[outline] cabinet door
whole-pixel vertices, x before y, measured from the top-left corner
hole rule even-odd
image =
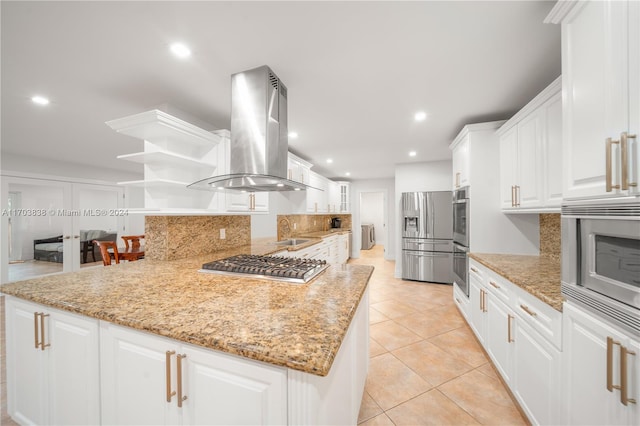
[[[562,149],[562,100],[561,93],[559,93],[543,105],[544,123],[543,129],[544,152],[544,172],[542,177],[544,181],[544,196],[543,205],[546,207],[560,207],[563,196]]]
[[[73,424],[82,425],[100,424],[100,396],[99,329],[97,320],[57,311],[50,311],[45,340],[50,346],[46,349],[48,353],[49,403],[49,424],[69,425]]]
[[[486,291],[484,287],[472,273],[469,273],[469,291],[470,319],[469,324],[481,344],[485,345],[485,340],[484,336],[485,328],[485,321],[484,304],[486,296]]]
[[[511,209],[515,207],[515,187],[517,179],[516,176],[516,169],[518,161],[517,151],[518,135],[518,131],[517,126],[515,126],[500,137],[500,190],[501,208],[506,209]]]
[[[9,415],[17,422],[21,424],[49,424],[46,392],[47,386],[46,351],[42,351],[36,344],[39,339],[39,332],[33,326],[39,327],[39,323],[34,323],[34,312],[42,312],[39,306],[18,301],[10,297],[6,297],[6,346],[7,368],[7,399]]]
[[[469,168],[469,136],[467,135],[456,147],[452,154],[453,158],[453,175],[454,189],[470,185],[469,184],[469,177],[470,173]]]
[[[493,294],[487,294],[485,297],[487,320],[485,347],[496,367],[507,384],[510,384],[512,380],[512,372],[513,354],[514,346],[512,340],[513,332],[512,327],[514,320],[513,312],[502,303],[497,300],[497,296]]]
[[[180,420],[176,401],[177,397],[173,396],[167,402],[167,384],[168,380],[171,391],[176,391],[175,358],[179,348],[168,340],[101,322],[100,331],[101,393],[102,413],[102,423],[114,425],[146,424],[151,425],[177,424]],[[167,364],[167,351],[175,352],[169,358],[171,370],[171,378],[166,378]]]
[[[560,390],[561,360],[561,353],[524,321],[515,317],[512,329],[513,337],[514,358],[518,361],[513,364],[512,382],[511,387],[521,406],[533,424],[549,425],[562,423],[560,410],[563,396]]]
[[[607,389],[607,336],[618,342],[623,342],[626,337],[602,321],[574,307],[569,303],[565,303],[563,309],[563,366],[562,373],[565,414],[564,423],[577,425],[590,424],[627,424],[627,416],[624,406],[620,402],[619,390],[615,389],[611,392]],[[620,386],[619,345],[614,345],[611,362],[612,384]]]
[[[186,390],[187,399],[183,402],[183,424],[231,425],[236,424],[285,424],[287,417],[286,369],[265,365],[260,365],[249,360],[241,360],[231,356],[198,349],[190,346],[183,346],[181,353],[186,356],[183,360],[183,385]]]
[[[636,138],[629,139],[629,181],[638,185],[629,187],[629,192],[636,195],[640,194],[640,146],[639,142],[640,134],[640,2],[632,1],[629,4],[629,38],[629,134],[636,135]]]
[[[628,129],[627,92],[628,73],[627,62],[627,19],[626,15],[627,2],[617,1],[591,1],[578,5],[562,23],[563,92],[566,96],[564,114],[564,196],[570,198],[601,195],[606,195],[605,186],[605,138],[618,139],[621,132]],[[614,185],[619,184],[619,161],[612,161]],[[619,145],[614,145],[612,158],[619,159]],[[614,189],[609,195],[621,191]]]
[[[542,111],[536,111],[518,123],[517,145],[516,190],[516,196],[518,207],[536,207],[542,205],[542,199],[541,170],[542,158],[541,151],[542,147],[541,132],[541,115]]]

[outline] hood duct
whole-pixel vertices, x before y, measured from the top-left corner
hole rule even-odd
[[[287,179],[288,159],[287,89],[268,66],[263,66],[231,75],[231,111],[230,174],[210,177],[189,185],[190,188],[215,190],[224,189],[253,192],[264,191],[281,191],[304,190],[309,186]]]

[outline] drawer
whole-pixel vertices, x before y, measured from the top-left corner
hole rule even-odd
[[[454,302],[458,308],[461,313],[468,322],[468,315],[470,304],[470,300],[458,286],[456,283],[453,283],[453,294]]]
[[[516,313],[522,320],[528,324],[554,345],[557,349],[561,350],[562,340],[561,334],[562,330],[562,313],[556,310],[550,306],[524,290],[512,284],[512,290],[514,294],[513,304],[513,308]]]
[[[501,276],[490,270],[486,270],[486,276],[484,284],[487,288],[491,294],[495,295],[500,300],[507,305],[510,305],[513,293],[512,289],[516,286]]]
[[[473,277],[477,278],[480,282],[484,283],[485,276],[485,272],[486,268],[477,262],[472,259],[469,259],[469,278]]]

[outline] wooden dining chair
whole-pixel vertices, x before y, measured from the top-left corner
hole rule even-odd
[[[114,256],[115,262],[117,264],[119,264],[119,256],[117,246],[114,241],[105,241],[93,240],[93,243],[99,247],[103,262],[103,266],[108,266],[112,264],[111,254]],[[111,253],[109,251],[110,248],[114,251]]]
[[[141,244],[140,245],[140,240],[145,238],[145,235],[127,235],[129,236],[124,236],[120,237],[124,240],[126,250],[129,250],[131,243],[131,248],[134,249],[139,249]]]

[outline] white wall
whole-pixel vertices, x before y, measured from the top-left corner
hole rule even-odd
[[[386,238],[384,214],[384,206],[385,200],[383,192],[362,192],[360,200],[360,217],[361,223],[370,223],[374,225],[375,235],[375,243],[386,247]]]
[[[386,201],[383,207],[384,211],[383,215],[386,226],[382,233],[376,230],[376,238],[383,238],[388,242],[394,242],[396,233],[396,219],[394,203],[395,197],[395,179],[376,179],[374,180],[357,180],[352,182],[350,188],[350,197],[352,220],[352,226],[353,232],[352,236],[351,257],[356,258],[360,257],[361,239],[361,211],[360,203],[361,195],[367,193],[383,193]],[[396,245],[387,243],[384,248],[384,255],[385,259],[390,260],[396,259]],[[386,235],[381,237],[381,233]]]
[[[400,218],[401,213],[400,208],[401,193],[406,192],[429,191],[449,191],[453,188],[452,175],[452,164],[451,160],[442,161],[402,164],[396,165],[395,174],[395,192],[394,207],[393,211],[396,218]],[[397,228],[394,238],[396,253],[401,253],[402,233]],[[396,262],[395,275],[398,279],[402,276],[402,256],[396,256]]]

